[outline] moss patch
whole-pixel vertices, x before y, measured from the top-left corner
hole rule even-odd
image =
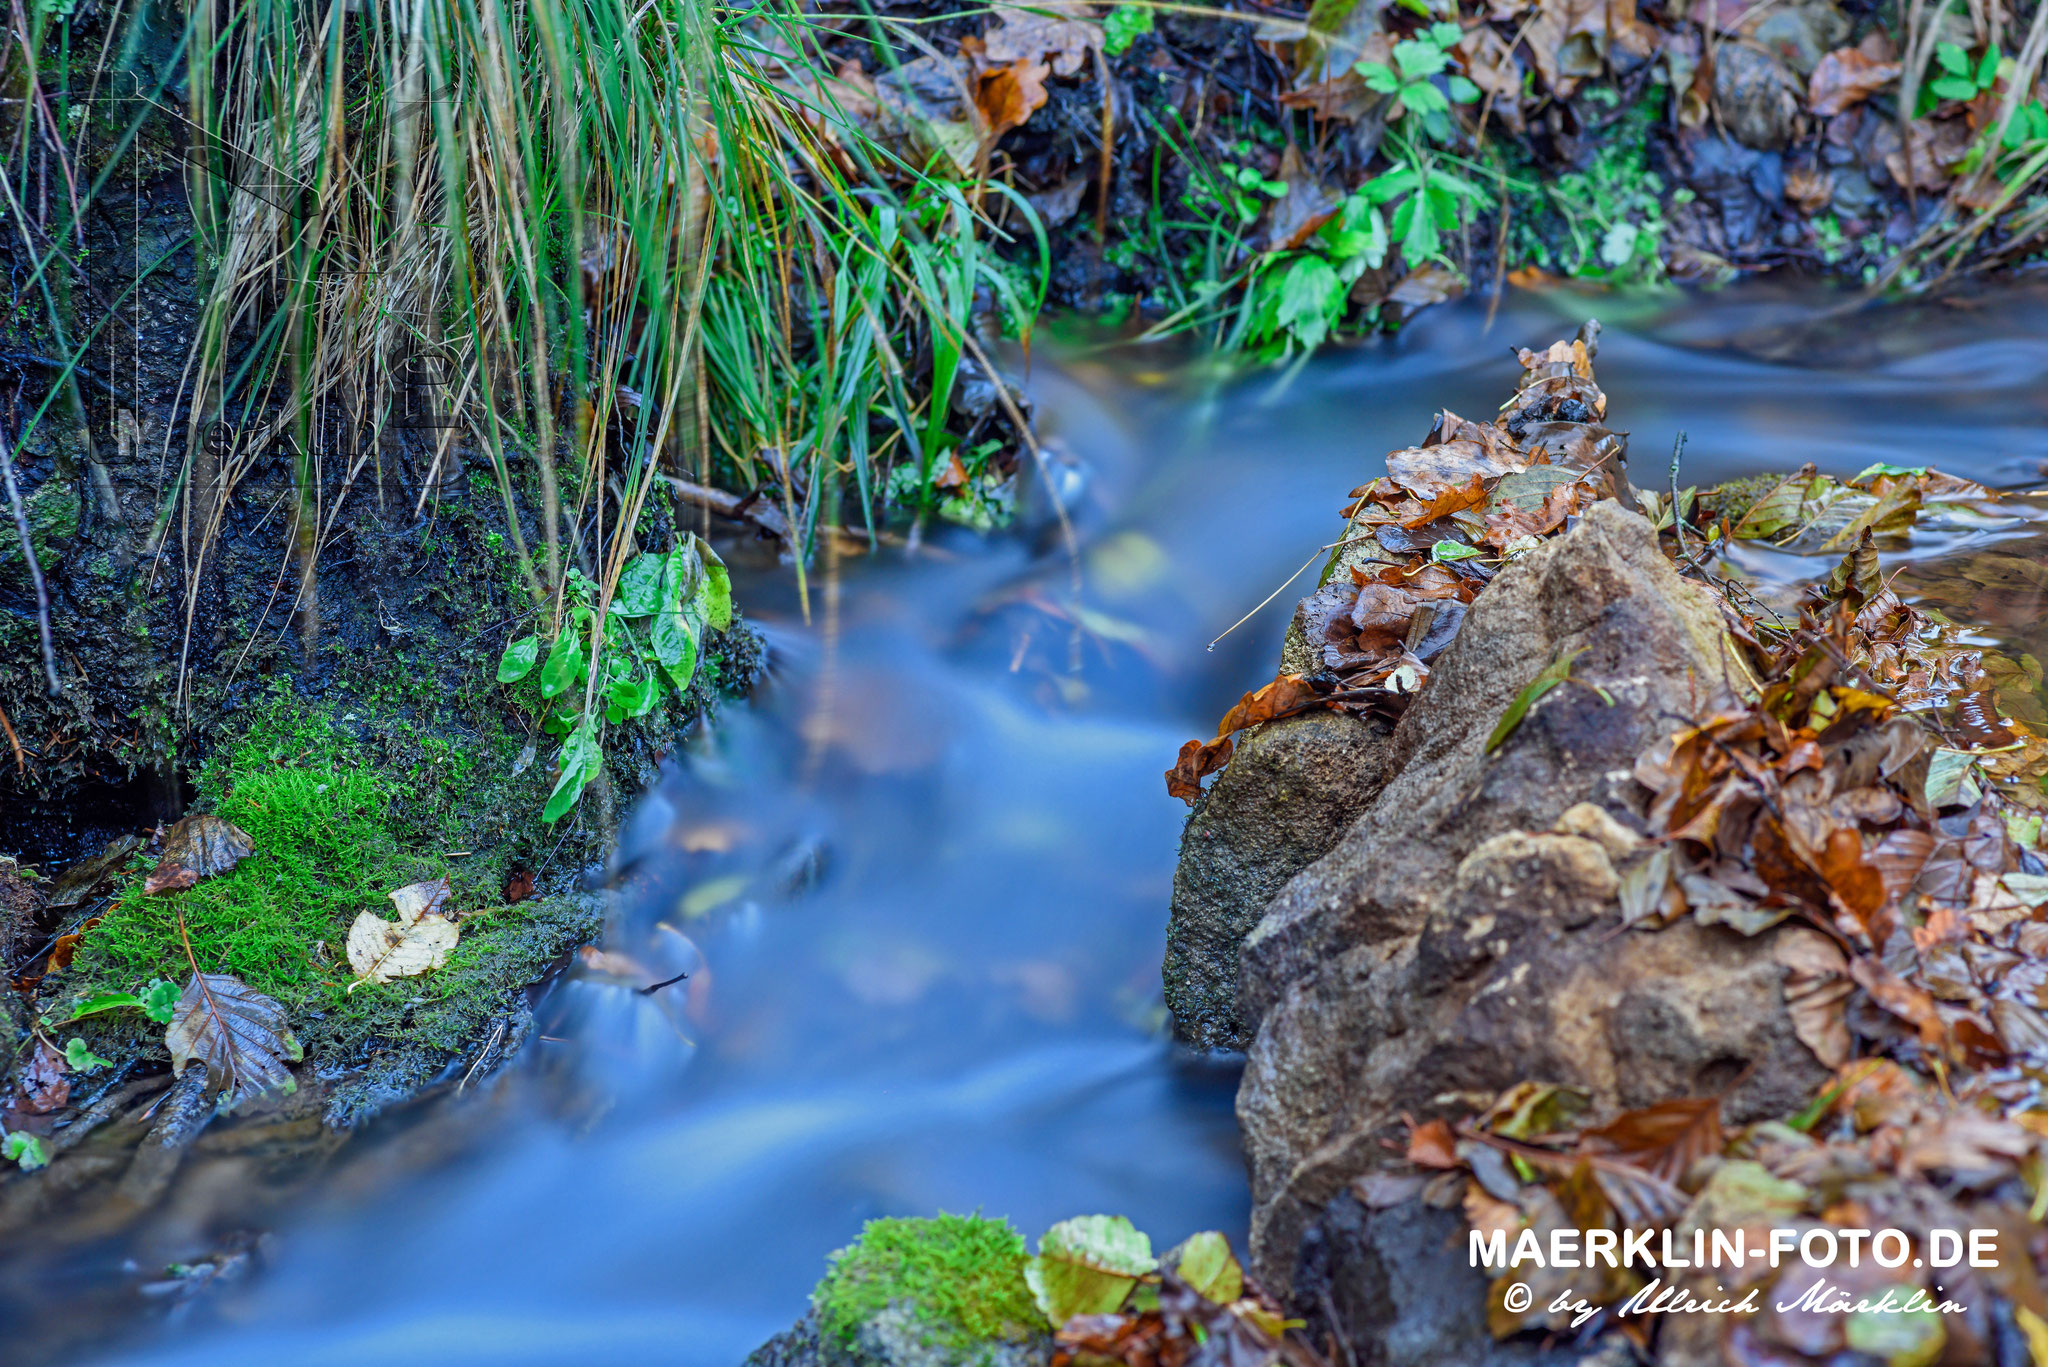
[[[232,821],[252,836],[256,851],[229,872],[171,896],[143,896],[139,860],[129,885],[82,941],[72,969],[46,980],[59,994],[45,1009],[61,1019],[64,1000],[104,990],[134,990],[158,977],[182,982],[190,971],[177,922],[181,909],[201,968],[233,974],[281,1002],[321,1076],[361,1073],[336,1092],[335,1119],[351,1119],[422,1085],[520,1011],[519,996],[565,948],[596,933],[600,917],[589,899],[559,894],[502,906],[504,881],[513,868],[540,869],[565,835],[537,822],[544,764],[514,773],[523,738],[496,725],[462,727],[450,717],[359,703],[345,708],[305,703],[280,686],[247,713],[200,769],[196,807]],[[348,928],[364,908],[390,915],[389,892],[409,882],[447,877],[454,907],[466,913],[462,940],[445,967],[414,979],[356,985],[344,949]],[[160,1033],[129,1012],[85,1023],[100,1052],[161,1052]],[[590,828],[564,846],[552,881],[565,884],[599,834]]]
[[[812,1295],[822,1335],[830,1345],[851,1346],[861,1326],[892,1304],[906,1305],[933,1343],[958,1350],[992,1340],[1022,1340],[1042,1328],[1042,1319],[1022,1274],[1027,1255],[1023,1236],[1005,1221],[943,1214],[933,1218],[892,1218],[868,1222],[857,1242],[833,1255],[830,1269]]]

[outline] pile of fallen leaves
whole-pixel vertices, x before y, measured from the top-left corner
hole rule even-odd
[[[1469,605],[1503,566],[1570,527],[1578,513],[1598,498],[1632,496],[1623,467],[1627,438],[1603,426],[1607,400],[1591,376],[1599,328],[1589,323],[1574,340],[1517,353],[1524,372],[1520,386],[1492,421],[1473,421],[1442,411],[1422,444],[1388,454],[1388,474],[1354,490],[1321,587],[1302,604],[1296,619],[1320,669],[1286,674],[1242,698],[1222,719],[1214,739],[1186,743],[1167,779],[1169,793],[1194,802],[1203,779],[1230,761],[1236,733],[1250,726],[1316,709],[1398,716],[1427,681],[1432,661],[1456,638]]]
[[[1941,614],[1906,601],[1881,572],[1876,543],[1934,504],[1982,505],[1987,490],[1931,471],[1878,470],[1841,482],[1806,472],[1730,494],[1636,494],[1680,566],[1715,589],[1754,687],[1748,700],[1706,717],[1683,718],[1637,762],[1648,831],[1617,856],[1622,927],[1649,934],[1686,916],[1754,938],[1787,921],[1821,933],[1757,942],[1786,967],[1786,999],[1798,1037],[1834,1077],[1801,1113],[1727,1130],[1717,1097],[1682,1098],[1613,1117],[1590,1116],[1584,1092],[1529,1080],[1471,1112],[1410,1124],[1408,1164],[1357,1184],[1368,1206],[1422,1195],[1512,1245],[1530,1230],[1547,1251],[1552,1229],[1670,1232],[1683,1251],[1697,1232],[1745,1230],[1753,1248],[1774,1228],[1902,1229],[1921,1263],[1811,1269],[1797,1259],[1663,1275],[1707,1300],[1760,1290],[1761,1313],[1724,1320],[1731,1363],[1823,1362],[1853,1351],[1903,1367],[2002,1360],[2001,1336],[2048,1362],[2048,865],[2041,838],[2048,805],[2048,739],[2037,663],[2004,655]],[[1390,456],[1390,476],[1356,492],[1346,541],[1370,535],[1373,555],[1303,605],[1326,674],[1279,678],[1234,707],[1216,741],[1189,744],[1167,782],[1184,795],[1229,755],[1231,730],[1306,708],[1391,708],[1425,686],[1438,613],[1462,610],[1501,562],[1566,527],[1586,499],[1624,491],[1584,348],[1577,343],[1523,356],[1525,382],[1499,424],[1441,418],[1427,445]],[[1501,1276],[1535,1292],[1526,1310],[1490,1299],[1493,1332],[1626,1333],[1648,1353],[1664,1316],[1617,1313],[1659,1275],[1644,1267],[1558,1269],[1525,1264]],[[1789,617],[1701,565],[1701,550],[1724,537],[1849,548]],[[1965,1312],[1862,1315],[1780,1311],[1822,1277],[1852,1298],[1918,1289]],[[1930,1230],[1996,1230],[1996,1267],[1933,1267]]]
[[[2037,705],[2020,667],[1900,599],[1879,577],[1868,531],[1789,631],[1757,630],[1744,642],[1764,686],[1754,703],[1688,724],[1638,759],[1654,837],[1620,862],[1622,922],[1649,931],[1685,916],[1754,936],[1788,919],[1825,933],[1775,943],[1796,1034],[1835,1077],[1803,1113],[1724,1132],[1717,1098],[1683,1098],[1581,1128],[1584,1095],[1540,1083],[1522,1083],[1472,1120],[1416,1125],[1406,1155],[1416,1166],[1449,1174],[1438,1198],[1460,1203],[1474,1230],[1547,1235],[1550,1228],[1672,1230],[1686,1249],[1695,1230],[1747,1230],[1753,1246],[1772,1228],[1902,1229],[1913,1240],[1914,1266],[1714,1268],[1709,1277],[1737,1297],[1756,1286],[1763,1312],[1730,1327],[1725,1349],[1739,1363],[1821,1360],[1854,1349],[1900,1364],[1994,1361],[2001,1314],[2022,1328],[2036,1362],[2048,1361],[2048,1088],[2048,865],[2040,850],[2048,742],[2000,700]],[[1491,1301],[1495,1333],[1604,1325],[1654,1274],[1610,1269],[1586,1307],[1553,1310],[1559,1292],[1585,1293],[1585,1273],[1523,1266],[1501,1280],[1529,1282],[1537,1298],[1521,1315]],[[1920,1290],[1967,1313],[1843,1315],[1777,1311],[1823,1277],[1855,1298]],[[1996,1230],[1996,1267],[1933,1267],[1930,1230]],[[1656,1318],[1621,1315],[1610,1322],[1648,1347]]]
[[[1283,1361],[1291,1367],[1326,1367],[1321,1358],[1288,1331],[1300,1322],[1286,1320],[1278,1304],[1247,1277],[1221,1232],[1199,1232],[1155,1260],[1148,1238],[1123,1217],[1095,1215],[1064,1220],[1047,1231],[1025,1269],[1026,1281],[1040,1309],[1056,1329],[1052,1367],[1179,1367],[1196,1362],[1252,1367]]]

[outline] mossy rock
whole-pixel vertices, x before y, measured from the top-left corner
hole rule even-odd
[[[797,1327],[766,1344],[749,1359],[748,1367],[880,1367],[968,1367],[1023,1367],[1049,1360],[1052,1341],[1022,1273],[1027,1257],[1023,1238],[1007,1221],[943,1214],[933,1218],[892,1218],[869,1222],[858,1241],[833,1255],[829,1270],[812,1295],[812,1311]]]
[[[596,900],[570,889],[582,856],[602,845],[602,833],[587,821],[541,896],[505,906],[503,889],[513,869],[538,870],[565,833],[539,824],[545,765],[515,771],[523,737],[503,727],[425,731],[361,704],[336,716],[331,706],[305,706],[280,689],[201,767],[197,807],[232,822],[251,835],[255,852],[228,872],[171,895],[144,896],[139,858],[119,896],[82,938],[71,968],[45,978],[45,1014],[60,1020],[69,1002],[98,992],[136,990],[158,977],[181,983],[190,971],[183,935],[202,969],[231,974],[282,1003],[316,1075],[336,1083],[329,1118],[345,1123],[415,1091],[493,1032],[495,1024],[524,1017],[523,993],[569,948],[594,936],[602,922]],[[446,877],[453,907],[465,914],[462,939],[444,968],[384,984],[356,981],[344,949],[349,926],[365,908],[389,914],[388,893],[408,883]],[[162,1054],[161,1029],[132,1011],[95,1017],[77,1027],[97,1051],[112,1057]]]

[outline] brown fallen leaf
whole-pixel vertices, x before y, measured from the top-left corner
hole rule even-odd
[[[1584,1133],[1579,1151],[1590,1156],[1610,1156],[1645,1171],[1667,1183],[1678,1184],[1697,1160],[1720,1151],[1723,1141],[1718,1097],[1676,1099],[1625,1113],[1608,1124]]]
[[[1463,1165],[1456,1152],[1456,1140],[1449,1124],[1440,1118],[1414,1127],[1410,1134],[1406,1152],[1408,1161],[1419,1166],[1442,1170],[1450,1170]]]
[[[1325,184],[1291,141],[1283,152],[1277,174],[1286,191],[1267,206],[1264,241],[1266,251],[1297,250],[1337,212],[1341,199],[1340,194]]]
[[[515,904],[533,896],[535,891],[535,877],[533,871],[522,869],[513,872],[507,880],[503,892],[504,901],[508,905]]]
[[[1902,69],[1897,61],[1877,60],[1861,49],[1845,47],[1824,55],[1809,78],[1808,99],[1810,112],[1821,117],[1832,117],[1858,105],[1899,78]]]
[[[1848,977],[1848,960],[1834,943],[1814,933],[1781,934],[1773,946],[1773,958],[1787,970],[1782,990],[1795,1033],[1821,1063],[1831,1068],[1840,1068],[1852,1055],[1853,1043],[1846,1021],[1846,1005],[1855,988]]]
[[[1476,472],[1465,486],[1449,488],[1438,493],[1423,507],[1422,511],[1402,520],[1401,525],[1408,529],[1415,529],[1464,509],[1480,506],[1486,501],[1487,494],[1483,477]]]
[[[396,922],[385,919],[372,910],[362,911],[351,926],[347,943],[348,962],[360,977],[350,990],[363,981],[386,983],[401,977],[414,976],[442,967],[460,939],[459,927],[442,912],[450,892],[445,878],[402,887],[389,895],[399,914]]]
[[[96,856],[73,864],[55,879],[48,892],[48,905],[54,908],[74,905],[82,901],[101,883],[124,867],[132,855],[144,845],[141,835],[130,833],[118,837]]]
[[[1574,482],[1554,486],[1533,511],[1526,511],[1514,502],[1498,503],[1485,515],[1484,541],[1498,549],[1504,549],[1524,537],[1547,535],[1580,509],[1591,490],[1584,485]]]
[[[976,86],[975,104],[988,126],[986,138],[992,140],[1021,125],[1048,102],[1049,96],[1044,84],[1051,71],[1049,64],[1033,60],[1020,60],[981,74]]]
[[[1489,480],[1527,467],[1519,454],[1503,450],[1488,451],[1477,440],[1454,440],[1390,452],[1387,460],[1390,481],[1424,499],[1432,499],[1445,490],[1465,488],[1475,475]]]
[[[1931,994],[1897,976],[1879,960],[1866,956],[1855,959],[1850,966],[1851,976],[1879,1006],[1917,1027],[1923,1042],[1931,1047],[1940,1044],[1946,1033],[1937,1005]]]
[[[1913,119],[1907,126],[1904,143],[1884,155],[1884,164],[1894,180],[1903,186],[1921,190],[1938,190],[1947,186],[1952,177],[1952,169],[1970,150],[1974,137],[1965,119],[1929,120]]]
[[[64,1057],[45,1040],[38,1038],[29,1060],[22,1070],[18,1081],[19,1101],[16,1109],[34,1115],[48,1114],[67,1105],[70,1097],[69,1070]]]
[[[145,880],[144,893],[151,895],[192,887],[198,880],[228,871],[254,851],[252,838],[233,824],[213,815],[191,814],[176,823],[167,836],[163,856]]]
[[[204,1063],[210,1076],[242,1095],[292,1083],[285,1061],[300,1057],[299,1046],[290,1034],[286,1013],[279,1002],[246,986],[232,975],[194,973],[180,998],[165,1035],[175,1073],[181,1073],[194,1058]]]
[[[1036,0],[1029,7],[999,3],[992,8],[998,22],[981,36],[983,60],[992,66],[1005,66],[1020,62],[1047,61],[1054,76],[1075,76],[1092,53],[1102,47],[1103,29],[1091,20],[1093,8],[1066,0]]]
[[[1861,838],[1852,828],[1838,828],[1831,833],[1820,854],[1820,871],[1826,879],[1835,898],[1872,934],[1874,942],[1882,942],[1874,920],[1887,902],[1885,882],[1880,872],[1864,862]]]
[[[102,918],[95,916],[82,923],[77,931],[58,936],[53,944],[48,961],[47,972],[63,971],[69,968],[73,960],[78,946],[85,937],[85,933],[101,924]]]

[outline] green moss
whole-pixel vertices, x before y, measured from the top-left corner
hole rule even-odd
[[[904,1303],[929,1334],[928,1341],[958,1350],[995,1339],[1022,1340],[1041,1326],[1042,1319],[1022,1275],[1027,1254],[1023,1237],[1005,1221],[943,1214],[933,1218],[892,1218],[868,1222],[857,1242],[833,1255],[830,1268],[812,1296],[826,1342],[850,1347],[862,1325],[893,1303]]]
[[[499,906],[510,869],[542,867],[544,833],[531,815],[540,803],[538,766],[513,774],[520,737],[494,724],[461,728],[453,718],[423,710],[403,715],[396,701],[335,706],[305,703],[281,686],[245,714],[199,770],[197,808],[230,820],[250,835],[256,850],[232,870],[172,896],[143,896],[139,862],[127,888],[83,939],[71,970],[52,981],[62,1000],[109,990],[131,990],[158,977],[181,982],[190,971],[177,920],[182,910],[195,959],[206,971],[231,973],[282,1003],[313,1064],[327,1075],[362,1070],[336,1094],[334,1114],[345,1120],[405,1095],[493,1033],[493,1023],[519,1014],[518,993],[541,977],[565,948],[597,933],[599,917],[588,899],[556,895]],[[391,915],[388,893],[409,882],[447,877],[453,904],[467,914],[460,943],[443,969],[388,984],[357,983],[345,957],[347,929],[365,908]],[[85,1033],[102,1052],[160,1049],[160,1034],[138,1017],[119,1012],[87,1022]]]
[[[348,925],[362,908],[376,905],[423,861],[407,860],[382,822],[390,797],[379,775],[320,762],[306,767],[281,765],[241,775],[212,810],[251,835],[256,851],[231,871],[174,896],[144,896],[139,881],[131,885],[88,938],[90,966],[114,979],[139,982],[158,976],[178,978],[185,958],[177,917],[182,912],[198,964],[205,971],[229,973],[279,1000],[296,1020],[310,1008],[332,1005],[349,980],[343,946]]]

